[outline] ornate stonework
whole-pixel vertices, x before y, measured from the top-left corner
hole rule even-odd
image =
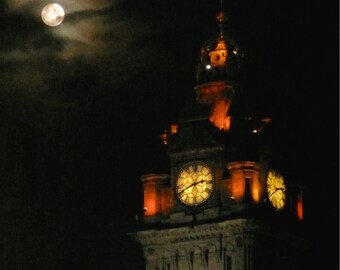
[[[146,262],[146,269],[179,269],[183,270],[188,269],[226,269],[227,260],[231,269],[252,269],[250,265],[246,268],[245,265],[249,259],[254,241],[253,236],[257,230],[262,227],[259,223],[244,219],[236,219],[213,223],[157,230],[156,229],[140,231],[132,235],[142,246]]]

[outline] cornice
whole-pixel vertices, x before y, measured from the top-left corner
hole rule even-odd
[[[136,232],[133,237],[144,246],[147,245],[163,245],[180,243],[199,240],[218,239],[216,238],[245,234],[256,231],[259,227],[261,223],[244,219],[237,219],[235,220],[229,220],[220,222],[190,226],[172,228],[162,229],[154,229]]]

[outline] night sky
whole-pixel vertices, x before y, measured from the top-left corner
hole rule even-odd
[[[177,121],[183,107],[195,99],[195,68],[200,47],[216,30],[215,14],[220,10],[220,2],[216,0],[143,0],[57,0],[65,9],[66,16],[62,24],[56,27],[45,26],[40,17],[41,8],[50,1],[42,0],[0,0],[0,269],[142,269],[143,262],[137,246],[124,235],[134,228],[135,216],[141,209],[142,190],[140,176],[149,173],[169,173],[167,158],[158,136],[169,124]],[[338,6],[321,0],[273,1],[225,0],[223,4],[229,18],[227,28],[244,53],[241,82],[246,108],[242,113],[260,117],[270,116],[280,135],[276,143],[292,169],[291,173],[304,185],[309,202],[306,214],[317,235],[325,234],[320,243],[338,244],[339,184],[339,126],[338,65],[339,55]],[[338,263],[337,249],[327,256]],[[135,261],[127,258],[136,255]]]

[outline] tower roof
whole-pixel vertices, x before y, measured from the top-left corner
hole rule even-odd
[[[218,25],[218,28],[214,35],[207,40],[202,46],[200,50],[198,63],[196,69],[196,84],[198,85],[208,83],[215,81],[234,81],[240,66],[240,60],[242,56],[240,49],[234,40],[229,35],[226,30],[226,22],[227,18],[225,12],[221,10],[216,16],[216,20]]]

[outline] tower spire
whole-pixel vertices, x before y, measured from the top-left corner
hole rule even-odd
[[[225,24],[227,17],[223,8],[223,0],[220,0],[220,10],[216,15],[216,20],[219,29],[215,36],[206,42],[202,47],[200,53],[200,60],[197,67],[197,82],[195,89],[197,96],[197,101],[202,104],[207,104],[211,106],[211,113],[209,117],[210,121],[217,127],[226,131],[230,129],[230,118],[228,114],[234,92],[234,87],[236,83],[236,76],[238,71],[239,57],[238,53],[239,49],[235,42],[230,38],[228,36],[225,30]]]

